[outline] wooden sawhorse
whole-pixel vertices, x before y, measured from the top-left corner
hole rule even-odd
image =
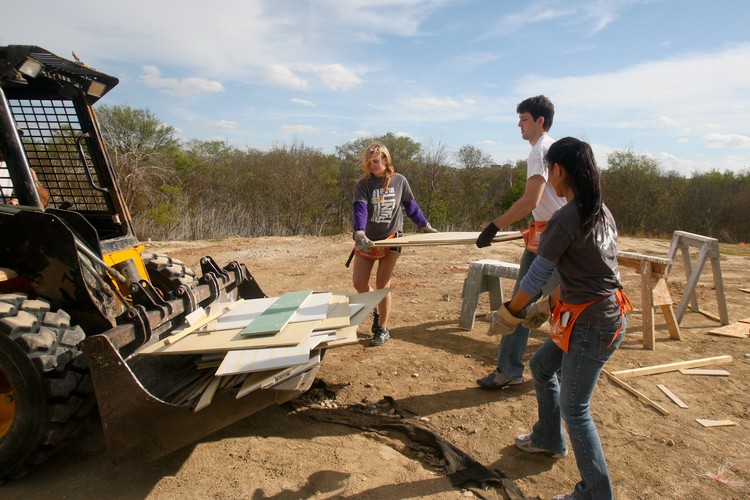
[[[667,286],[666,281],[672,260],[664,258],[629,252],[618,252],[618,264],[622,267],[628,267],[637,270],[641,277],[641,297],[643,344],[643,349],[655,350],[654,306],[659,305],[664,316],[670,338],[677,340],[683,340],[673,308],[672,299]]]
[[[479,296],[484,292],[489,292],[490,307],[493,311],[499,309],[503,303],[502,278],[518,279],[520,264],[509,263],[491,259],[483,259],[470,263],[468,272],[463,285],[462,298],[462,305],[459,322],[459,327],[468,330],[473,329]]]
[[[678,323],[681,322],[689,302],[692,310],[700,313],[697,296],[695,291],[698,280],[703,270],[706,260],[710,259],[719,313],[719,318],[713,318],[719,320],[722,325],[729,325],[729,320],[723,285],[723,280],[720,268],[720,253],[717,239],[682,231],[675,231],[668,254],[668,258],[673,261],[676,256],[678,249],[682,250],[683,260],[687,280],[687,284],[677,309],[676,315]],[[690,247],[700,248],[697,259],[695,268],[693,269],[689,255]]]

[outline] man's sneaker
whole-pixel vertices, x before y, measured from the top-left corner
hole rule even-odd
[[[373,320],[371,329],[371,333],[375,334],[376,330],[380,328],[379,319],[379,314],[376,309],[374,310],[373,311]]]
[[[513,385],[518,385],[523,383],[523,377],[517,378],[510,378],[497,368],[495,371],[483,378],[477,379],[476,382],[480,387],[488,389],[501,389],[501,388]]]
[[[390,338],[390,335],[388,329],[380,326],[378,326],[376,330],[370,343],[371,346],[380,346]]]
[[[555,453],[548,449],[539,447],[532,442],[532,433],[528,433],[528,434],[516,436],[515,441],[515,445],[521,450],[528,453],[544,453],[554,458],[558,459],[567,456],[567,449],[561,452]]]

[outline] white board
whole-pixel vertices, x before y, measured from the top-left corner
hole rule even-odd
[[[308,297],[303,302],[292,316],[288,322],[292,323],[315,320],[321,321],[326,318],[326,317],[332,297],[332,293],[328,292],[322,293],[314,293]]]
[[[246,300],[241,304],[216,319],[214,324],[208,326],[211,331],[242,329],[258,317],[275,302],[277,301],[279,297],[269,297],[256,299]]]

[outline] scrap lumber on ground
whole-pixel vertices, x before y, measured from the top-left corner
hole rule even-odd
[[[721,356],[676,362],[666,364],[649,366],[645,367],[615,371],[610,373],[616,377],[623,378],[662,373],[673,371],[677,371],[684,368],[690,368],[714,365],[724,364],[732,362],[732,356],[726,355]]]

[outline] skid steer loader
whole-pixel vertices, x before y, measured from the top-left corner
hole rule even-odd
[[[175,258],[146,252],[133,232],[130,215],[105,148],[92,105],[118,84],[118,79],[35,46],[0,46],[0,306],[0,482],[17,477],[62,447],[97,406],[109,455],[114,462],[155,459],[273,404],[284,403],[309,389],[318,365],[301,366],[289,371],[281,389],[266,388],[239,400],[231,390],[218,391],[211,405],[197,413],[177,395],[197,378],[196,355],[134,356],[137,349],[170,336],[191,312],[216,304],[266,296],[245,266],[234,261],[222,268],[208,256],[200,260],[201,277]]]

